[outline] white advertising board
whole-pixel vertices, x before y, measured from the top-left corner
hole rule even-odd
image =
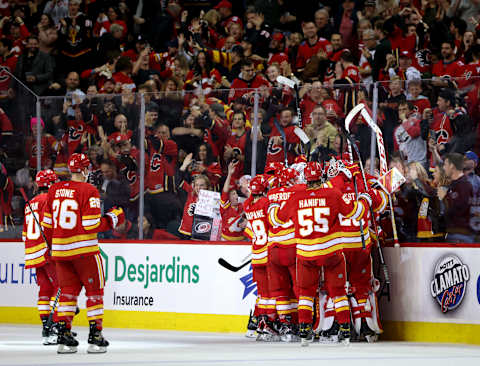
[[[383,320],[398,321],[472,324],[480,324],[480,248],[444,247],[402,247],[402,248],[385,248],[385,259],[389,267],[391,279],[391,302],[382,301],[382,316]]]
[[[132,243],[102,243],[101,247],[107,276],[105,292],[105,309],[206,314],[247,315],[253,307],[256,296],[256,284],[252,282],[252,272],[248,265],[235,274],[218,265],[218,258],[223,258],[236,266],[249,253],[250,245],[162,244]],[[386,248],[384,252],[391,276],[391,303],[382,298],[381,314],[383,319],[391,321],[472,324],[480,324],[480,248],[433,247],[418,247]],[[0,243],[0,307],[35,307],[38,288],[35,283],[35,270],[24,270],[23,259],[23,242]],[[85,305],[85,300],[82,296],[78,302],[82,309]]]
[[[248,253],[251,246],[245,245],[160,244],[106,243],[101,246],[107,280],[106,282],[104,303],[105,309],[186,313],[246,315],[253,308],[256,297],[256,285],[252,281],[252,272],[249,266],[236,273],[229,271],[218,264],[218,259],[222,257],[236,266]],[[23,270],[23,243],[0,243],[1,252],[0,265],[0,307],[23,306],[31,307],[36,305],[37,287],[35,283],[35,271]],[[85,301],[82,295],[79,300],[79,306],[84,309]]]

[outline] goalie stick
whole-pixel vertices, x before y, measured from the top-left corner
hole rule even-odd
[[[223,258],[219,258],[218,261],[219,264],[223,267],[233,272],[238,272],[238,271],[246,266],[251,263],[251,259],[247,261],[241,265],[237,267],[229,263],[224,259]]]
[[[390,301],[390,281],[387,264],[384,259],[383,252],[379,240],[378,228],[375,220],[375,216],[372,208],[370,205],[370,214],[376,237],[376,242],[378,250],[380,262],[382,269],[385,281],[382,287],[380,292],[380,296],[387,296],[388,301]],[[361,158],[360,153],[358,147],[353,139],[344,126],[340,124],[340,127],[343,133],[349,142],[349,146],[353,147],[358,157],[362,178],[364,183],[365,189],[368,187],[363,164]],[[353,154],[350,154],[351,159],[353,162]],[[364,243],[362,240],[362,246]]]
[[[376,137],[380,163],[380,174],[386,174],[388,169],[387,164],[386,154],[384,146],[383,135],[381,130],[371,116],[368,108],[365,104],[361,103],[357,105],[350,111],[345,120],[345,128],[349,133],[351,121],[359,115],[363,117],[368,126],[375,132]],[[390,217],[393,231],[395,248],[400,246],[398,237],[394,215],[393,206],[391,196],[389,192],[387,192],[389,198],[389,202],[391,213]],[[351,143],[349,141],[348,145],[348,149],[351,159],[353,159]],[[360,161],[361,159],[359,154]]]
[[[39,228],[41,234],[47,245],[48,247],[48,241],[40,224],[37,217],[34,213],[29,200],[25,192],[23,187],[20,187],[19,189],[22,196],[26,202],[33,217],[35,221]],[[56,296],[52,305],[51,309],[45,326],[49,331],[51,327],[53,322],[53,316],[56,308],[58,304],[59,298],[61,294],[61,290],[59,286]]]

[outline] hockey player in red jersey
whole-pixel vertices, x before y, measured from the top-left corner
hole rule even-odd
[[[268,216],[269,223],[268,236],[269,285],[271,296],[275,297],[276,303],[276,309],[281,325],[279,331],[281,340],[287,342],[298,341],[296,334],[298,323],[298,305],[296,283],[296,251],[295,228],[291,220],[284,224],[279,223],[276,218],[280,207],[283,203],[285,210],[285,205],[293,195],[298,188],[292,187],[296,180],[297,172],[291,168],[286,168],[279,173],[279,186],[270,190],[267,195],[269,203]]]
[[[56,344],[56,338],[47,324],[47,320],[50,312],[50,301],[55,298],[58,287],[55,270],[55,264],[51,262],[48,245],[43,238],[40,225],[43,219],[45,207],[47,202],[47,192],[49,187],[57,181],[57,176],[51,169],[39,171],[36,176],[35,181],[38,193],[30,202],[26,204],[24,211],[25,212],[22,235],[22,238],[25,244],[25,269],[32,268],[36,268],[36,280],[39,287],[38,298],[38,311],[43,325],[42,336],[44,345],[52,344]]]
[[[372,269],[371,253],[372,241],[368,224],[371,218],[369,210],[361,224],[358,220],[348,219],[339,214],[336,230],[342,233],[343,240],[343,249],[347,266],[348,287],[354,326],[357,334],[372,341],[376,333],[380,334],[381,330],[376,314],[376,299],[372,288],[374,280]],[[341,189],[343,200],[355,200],[355,190],[354,179],[357,186],[357,191],[365,191],[364,184],[358,164],[350,164],[340,160],[336,161],[332,159],[329,165],[328,176],[332,185]],[[388,202],[388,197],[384,191],[374,189],[369,185],[369,190],[372,200],[372,207],[375,214],[379,214],[385,210]],[[365,248],[363,248],[361,229],[363,229],[363,237]],[[332,322],[325,321],[325,325],[332,325]]]
[[[103,305],[104,284],[105,280],[103,266],[98,244],[97,233],[113,229],[124,222],[124,214],[122,208],[112,208],[105,216],[101,216],[100,198],[98,190],[90,184],[86,183],[90,162],[84,154],[73,153],[68,162],[68,166],[72,176],[70,181],[58,182],[51,186],[48,192],[47,201],[42,222],[44,228],[47,241],[52,243],[52,258],[55,262],[57,278],[61,291],[57,310],[58,332],[58,353],[73,353],[77,351],[78,342],[71,333],[72,320],[75,313],[78,295],[84,286],[87,299],[87,316],[90,326],[90,331],[88,339],[88,353],[104,353],[109,344],[102,335]]]
[[[244,209],[248,223],[244,233],[252,239],[252,256],[253,280],[257,283],[259,320],[257,331],[258,335],[257,340],[274,341],[278,341],[280,337],[272,325],[276,315],[275,306],[275,299],[271,297],[269,287],[267,262],[268,264],[268,252],[267,248],[268,240],[268,200],[264,194],[266,190],[266,182],[263,176],[259,175],[251,179],[250,186],[251,195],[244,203]]]
[[[350,337],[350,311],[347,296],[345,263],[341,233],[336,232],[335,228],[337,224],[339,212],[347,218],[360,219],[364,217],[371,199],[367,193],[360,194],[358,200],[344,200],[341,193],[338,189],[322,184],[322,166],[316,162],[308,162],[304,174],[307,181],[307,189],[296,193],[289,201],[288,205],[284,205],[285,210],[279,210],[277,219],[280,223],[284,223],[291,219],[295,227],[295,235],[297,242],[297,283],[299,295],[298,313],[299,317],[299,335],[304,346],[313,340],[312,322],[314,299],[320,280],[320,268],[324,266],[325,284],[328,294],[334,299],[336,316],[340,324],[339,337],[348,341]]]

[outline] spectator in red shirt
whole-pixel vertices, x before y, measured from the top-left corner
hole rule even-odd
[[[303,24],[302,29],[304,34],[305,40],[300,45],[298,49],[296,63],[296,68],[299,73],[304,69],[310,58],[314,55],[318,53],[319,49],[322,49],[329,57],[332,52],[332,47],[329,41],[324,38],[318,37],[317,32],[317,27],[313,21],[308,21]]]
[[[244,212],[243,205],[239,202],[239,198],[236,189],[236,185],[233,181],[233,176],[236,169],[235,167],[235,163],[231,162],[228,166],[228,170],[227,177],[225,181],[221,196],[220,207],[220,212],[222,220],[222,240],[233,241],[240,241],[245,239],[243,233],[247,223],[242,218]]]
[[[128,57],[122,57],[119,58],[115,65],[115,72],[112,76],[116,84],[115,88],[117,93],[121,93],[122,88],[125,87],[129,89],[133,92],[137,91],[136,90],[136,86],[134,82],[130,77],[133,67],[132,63]]]
[[[14,73],[17,64],[18,56],[10,53],[10,50],[12,46],[12,42],[7,38],[0,38],[0,65],[3,67],[0,71],[0,100],[5,100],[8,96],[8,90],[10,85],[11,79],[10,73]]]
[[[423,115],[423,111],[427,108],[431,108],[431,105],[429,99],[423,95],[421,95],[422,91],[422,84],[421,80],[411,80],[408,85],[408,89],[407,100],[413,104],[416,112],[420,113],[420,115]]]
[[[241,67],[241,72],[239,76],[232,82],[228,98],[229,103],[241,97],[248,99],[251,96],[253,96],[253,92],[247,89],[254,89],[258,88],[263,85],[268,87],[269,85],[268,81],[260,74],[255,74],[255,70],[253,62],[250,60],[245,60]]]
[[[442,59],[433,65],[432,74],[434,75],[432,83],[435,87],[457,87],[457,82],[454,78],[459,78],[463,76],[464,70],[464,64],[460,61],[456,59],[455,52],[455,45],[454,41],[450,40],[451,41],[445,41],[442,43],[441,50]]]
[[[187,200],[184,206],[182,219],[179,226],[177,235],[183,238],[190,238],[192,234],[193,216],[194,216],[195,206],[198,199],[198,193],[203,189],[209,189],[210,183],[207,177],[202,174],[198,174],[193,179],[193,184],[191,185],[184,180],[180,183],[180,188],[189,194],[188,195]],[[183,164],[180,168],[180,172],[185,174],[189,165],[193,162],[191,153],[185,157]]]
[[[97,19],[97,21],[93,29],[93,34],[97,37],[101,36],[104,32],[110,32],[110,28],[112,24],[117,24],[123,27],[122,34],[123,39],[127,34],[127,25],[124,20],[119,19],[120,12],[118,8],[113,6],[109,6],[106,13],[100,13]]]

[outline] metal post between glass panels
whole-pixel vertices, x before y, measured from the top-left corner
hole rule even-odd
[[[259,96],[258,89],[255,90],[254,99],[254,117],[252,130],[251,134],[252,146],[251,169],[251,175],[253,178],[256,174],[256,169],[257,161],[256,163],[257,155],[257,146],[259,126],[258,125],[258,118],[259,100]]]
[[[139,234],[138,239],[143,241],[143,229],[144,207],[144,198],[145,176],[145,102],[144,95],[142,92],[140,95],[141,104],[140,113],[140,139],[139,144],[140,156],[139,179],[140,177],[139,186],[139,203],[138,230]]]
[[[369,168],[367,167],[372,175],[373,175],[375,169],[375,165],[376,149],[377,148],[376,143],[377,142],[376,138],[376,134],[374,130],[372,128],[371,133],[371,141],[370,162],[370,166]],[[373,116],[373,121],[377,124],[378,102],[378,82],[374,82],[373,84],[372,111]]]
[[[36,130],[37,134],[36,139],[36,143],[37,147],[36,151],[37,155],[37,172],[38,172],[43,169],[42,168],[42,163],[41,165],[42,157],[42,127],[40,122],[41,114],[41,103],[39,97],[37,97],[36,100]]]

